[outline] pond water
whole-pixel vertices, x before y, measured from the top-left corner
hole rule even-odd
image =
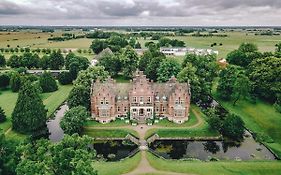
[[[138,147],[138,146],[128,140],[115,140],[111,141],[95,141],[95,143],[93,145],[94,149],[96,150],[97,156],[99,159],[103,159],[107,161],[117,161],[125,158],[131,156],[129,155],[133,155]]]
[[[67,104],[63,104],[55,113],[55,118],[53,120],[49,120],[47,123],[47,125],[50,135],[49,134],[49,139],[53,142],[57,142],[63,139],[64,133],[60,126],[60,120],[63,118],[64,114],[68,109],[68,108]]]
[[[276,160],[275,156],[264,146],[261,144],[256,142],[253,138],[249,132],[246,132],[247,137],[244,137],[244,141],[238,144],[238,143],[219,141],[198,141],[176,140],[158,140],[152,143],[150,147],[156,154],[161,156],[167,159],[183,159],[194,158],[199,159],[204,161],[213,159],[224,160]]]

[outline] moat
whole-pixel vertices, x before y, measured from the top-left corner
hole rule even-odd
[[[239,143],[220,141],[201,141],[179,140],[157,140],[150,144],[149,147],[155,154],[162,157],[166,159],[198,159],[203,161],[214,160],[275,160],[276,158],[265,146],[255,141],[251,134],[247,131],[243,141]],[[93,146],[96,151],[98,158],[107,161],[118,161],[134,154],[138,146],[126,140],[112,140],[108,141],[94,141]],[[47,123],[48,128],[50,133],[49,138],[52,142],[56,142],[60,141],[63,137],[63,130],[60,128],[59,123],[64,113],[68,108],[66,104],[63,104],[58,110],[55,114],[55,118]]]

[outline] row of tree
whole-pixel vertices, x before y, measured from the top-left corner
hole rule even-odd
[[[234,106],[238,100],[242,98],[247,98],[253,100],[260,98],[267,101],[271,103],[275,103],[276,108],[280,111],[281,91],[281,68],[281,43],[276,45],[276,49],[275,53],[267,52],[263,53],[259,52],[256,45],[248,43],[244,43],[237,49],[228,54],[227,61],[231,64],[227,68],[221,71],[218,85],[217,90],[219,97],[225,100],[233,100]]]

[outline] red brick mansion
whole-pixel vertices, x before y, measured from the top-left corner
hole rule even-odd
[[[190,87],[188,83],[179,83],[174,76],[167,83],[155,83],[148,80],[142,71],[137,71],[133,79],[130,83],[116,83],[113,79],[109,78],[105,81],[101,82],[98,80],[92,84],[91,93],[91,114],[94,119],[102,123],[107,123],[114,120],[118,117],[130,115],[130,119],[139,120],[137,121],[143,122],[147,119],[153,119],[154,116],[160,116],[167,117],[167,119],[176,123],[183,123],[188,120],[190,103]]]

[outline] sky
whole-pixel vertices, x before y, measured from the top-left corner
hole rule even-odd
[[[0,25],[74,25],[97,26],[159,26],[249,26],[281,26],[281,0],[0,0]]]

